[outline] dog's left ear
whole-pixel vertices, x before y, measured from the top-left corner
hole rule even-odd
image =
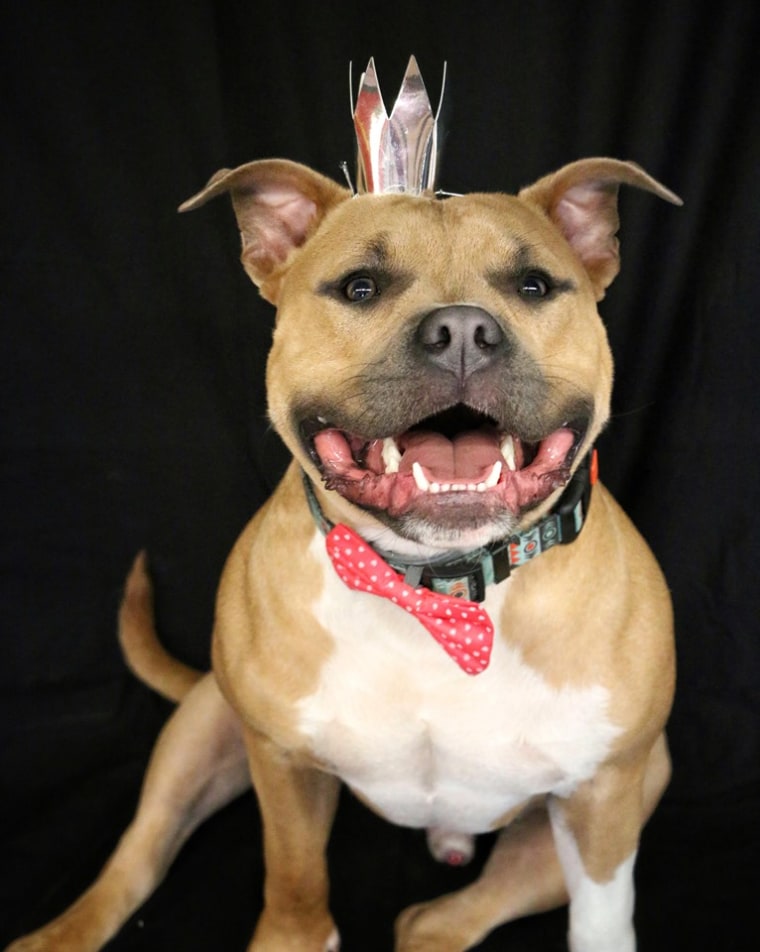
[[[230,193],[242,240],[241,261],[246,271],[268,301],[276,305],[284,265],[293,250],[303,245],[327,212],[334,206],[350,197],[349,191],[326,177],[298,163],[280,159],[254,161],[233,170],[222,169],[213,176],[204,189],[181,205],[179,212],[194,210],[222,193]]]
[[[620,264],[617,234],[619,223],[617,204],[619,185],[626,184],[645,189],[674,204],[682,205],[681,199],[650,176],[635,163],[605,158],[592,158],[575,162],[521,190],[518,195],[520,199],[544,212],[560,230],[580,259],[589,275],[597,300],[603,299],[606,289],[618,273]]]

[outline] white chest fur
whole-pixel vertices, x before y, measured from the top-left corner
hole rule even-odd
[[[313,612],[334,639],[334,651],[322,669],[318,689],[300,702],[300,727],[314,755],[389,820],[402,825],[475,833],[491,830],[498,819],[530,797],[552,791],[567,795],[577,783],[593,774],[619,730],[606,717],[608,693],[602,686],[554,688],[525,663],[499,630],[498,620],[504,600],[509,598],[509,580],[489,591],[485,606],[497,628],[490,667],[478,676],[465,675],[417,621],[383,598],[350,591],[335,574],[325,554],[323,538],[316,535],[310,551],[324,566],[324,586]]]

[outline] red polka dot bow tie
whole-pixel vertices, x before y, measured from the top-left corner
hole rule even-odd
[[[487,668],[490,659],[494,630],[489,617],[479,604],[449,595],[435,593],[424,587],[413,588],[370,547],[364,540],[345,525],[337,525],[326,536],[327,551],[339,576],[348,587],[388,599],[415,616],[434,638],[467,674],[477,675]]]

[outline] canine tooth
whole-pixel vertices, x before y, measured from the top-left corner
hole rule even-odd
[[[507,435],[501,445],[500,450],[507,464],[508,469],[511,471],[515,471],[516,469],[514,441],[511,435]]]
[[[478,493],[479,492],[481,493],[486,491],[487,487],[485,483],[486,482],[481,482],[479,483],[478,483],[476,488]]]
[[[426,493],[430,488],[430,484],[425,475],[419,462],[415,461],[412,466],[412,472],[417,488]]]
[[[401,458],[401,454],[395,440],[391,437],[383,439],[382,456],[385,466],[385,473],[390,474],[398,472]]]
[[[501,461],[497,461],[494,465],[491,472],[484,482],[486,489],[489,489],[495,487],[499,480],[501,474],[502,466]]]

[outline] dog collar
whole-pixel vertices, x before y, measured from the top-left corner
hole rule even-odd
[[[485,600],[486,586],[504,581],[514,568],[521,566],[558,544],[570,544],[579,536],[587,516],[592,486],[597,480],[598,467],[596,450],[592,450],[579,465],[555,507],[535,525],[524,531],[477,549],[465,555],[433,562],[426,560],[403,561],[394,553],[388,553],[374,546],[375,551],[392,567],[404,576],[405,583],[413,588],[421,585],[435,592],[477,602]],[[311,480],[304,472],[303,479],[306,496],[313,517],[322,534],[328,535],[334,527],[321,510]]]

